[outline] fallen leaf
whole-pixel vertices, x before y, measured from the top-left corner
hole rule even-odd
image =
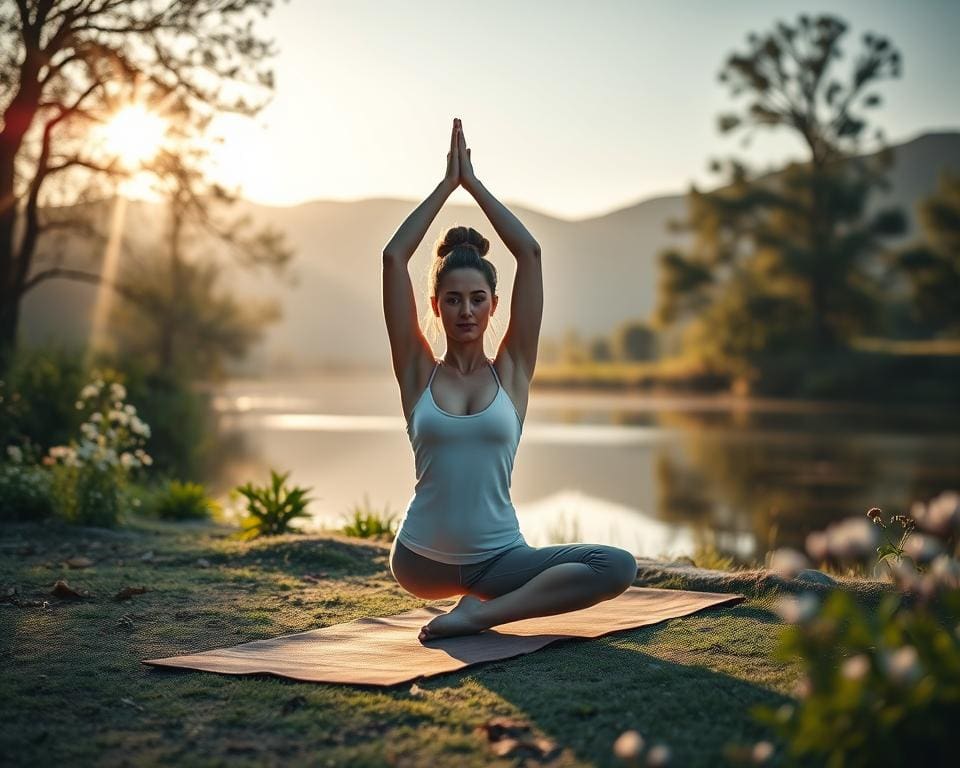
[[[408,693],[412,696],[422,697],[426,695],[425,690],[420,687],[415,683],[411,685],[411,687]]]
[[[530,734],[530,723],[505,717],[495,717],[480,725],[478,729],[485,731],[490,742],[491,751],[498,757],[513,755],[537,759],[551,759],[559,750],[556,743],[548,739]]]
[[[90,597],[90,593],[86,591],[82,592],[79,592],[62,579],[57,579],[57,583],[53,585],[53,589],[50,590],[50,594],[56,597],[65,597],[74,599],[84,597]]]
[[[75,590],[65,581],[61,579],[56,581],[51,591],[51,594],[58,597],[67,598],[80,598],[89,597],[91,593],[87,592],[81,593]]]
[[[82,556],[75,556],[65,561],[66,565],[72,568],[85,568],[94,565],[94,561]]]
[[[148,591],[146,588],[141,586],[142,587],[125,587],[118,592],[114,597],[115,600],[125,600],[137,594],[142,594]]]

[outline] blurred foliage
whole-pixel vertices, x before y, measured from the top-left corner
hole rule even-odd
[[[27,521],[38,521],[51,518],[56,514],[57,505],[50,472],[42,467],[33,465],[0,464],[0,522]]]
[[[147,362],[134,358],[115,359],[101,354],[88,364],[84,362],[84,352],[78,349],[51,345],[19,348],[13,356],[9,377],[0,383],[0,450],[14,445],[22,450],[24,463],[38,463],[51,446],[67,443],[78,432],[83,416],[75,405],[82,388],[93,376],[92,367],[97,366],[113,381],[124,384],[129,402],[134,403],[140,416],[152,429],[148,447],[156,473],[196,481],[206,476],[217,455],[216,413],[213,409],[211,395],[167,371],[150,372]]]
[[[752,714],[772,728],[785,746],[785,765],[899,766],[911,764],[939,766],[953,765],[956,758],[953,731],[960,715],[960,638],[955,628],[941,617],[960,615],[960,589],[946,590],[936,606],[904,607],[901,595],[887,595],[875,609],[861,606],[847,593],[839,589],[828,596],[813,618],[783,630],[776,657],[781,660],[802,659],[805,676],[802,703],[779,708],[757,707]]]
[[[661,253],[657,321],[663,326],[685,326],[684,349],[707,367],[734,376],[747,391],[824,397],[856,391],[857,366],[871,361],[857,354],[848,359],[852,341],[881,327],[887,294],[878,266],[886,238],[902,235],[907,221],[900,209],[888,208],[865,214],[873,189],[887,189],[886,173],[894,159],[888,147],[868,156],[861,154],[861,138],[868,126],[865,112],[881,103],[874,84],[900,75],[901,56],[886,38],[867,33],[848,83],[834,76],[831,65],[842,53],[840,44],[848,25],[835,16],[801,16],[794,26],[779,21],[769,33],[748,35],[748,52],[730,54],[718,78],[748,102],[740,113],[720,116],[720,132],[747,131],[745,145],[758,129],[781,129],[794,135],[806,148],[808,157],[771,176],[752,175],[742,161],[712,162],[713,170],[727,173],[726,185],[710,193],[690,189],[688,220],[670,223],[673,230],[693,233],[693,245],[686,253],[672,248]],[[797,64],[797,49],[807,51],[804,67]],[[882,131],[877,130],[873,137],[882,142]]]
[[[66,346],[53,344],[43,347],[22,347],[14,354],[6,378],[0,381],[0,450],[10,446],[20,447],[25,463],[37,463],[51,446],[65,443],[76,433],[83,418],[75,406],[78,394],[89,379],[89,373],[81,352]]]
[[[186,520],[209,519],[218,515],[221,510],[220,505],[208,496],[203,484],[170,480],[161,486],[145,494],[141,504],[142,511],[148,515],[167,520]]]
[[[297,518],[310,518],[305,506],[312,500],[305,495],[312,489],[296,487],[287,488],[285,481],[290,471],[281,475],[271,469],[271,484],[266,486],[255,486],[249,482],[236,488],[231,495],[240,494],[247,499],[247,515],[241,522],[242,527],[241,538],[252,538],[289,533],[302,533],[303,531],[292,526],[291,522]]]
[[[960,174],[945,172],[940,177],[937,192],[918,205],[918,213],[925,241],[902,250],[897,256],[898,267],[908,276],[912,290],[912,310],[924,334],[958,338],[960,334]]]
[[[770,727],[781,744],[781,764],[789,766],[827,765],[846,766],[952,765],[956,761],[953,731],[960,715],[960,562],[957,555],[960,536],[960,494],[947,491],[926,504],[914,503],[910,515],[894,515],[885,521],[881,509],[871,508],[866,517],[845,518],[807,536],[806,551],[816,561],[861,565],[872,563],[872,573],[890,573],[895,588],[875,605],[861,605],[846,589],[831,590],[823,600],[813,592],[781,597],[776,609],[788,625],[780,633],[775,658],[784,661],[799,660],[803,674],[796,688],[797,704],[754,707],[750,713]],[[770,569],[788,579],[810,564],[804,554],[786,549],[775,552]]]
[[[363,503],[354,505],[348,514],[347,522],[342,526],[341,530],[345,535],[362,538],[373,538],[391,541],[395,538],[398,526],[395,522],[397,515],[389,513],[389,505],[381,512],[372,508],[368,498],[365,493]]]
[[[176,372],[181,379],[223,380],[226,358],[242,359],[253,344],[260,340],[267,324],[281,318],[280,307],[272,300],[238,299],[216,286],[224,271],[222,265],[209,261],[187,261],[152,250],[146,259],[130,258],[124,261],[122,279],[132,300],[125,296],[113,304],[110,325],[117,354],[124,359],[137,359],[146,370]]]

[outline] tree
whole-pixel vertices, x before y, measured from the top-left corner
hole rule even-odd
[[[913,295],[913,305],[916,315],[935,334],[955,337],[960,336],[960,175],[945,172],[941,175],[936,193],[917,206],[925,241],[905,249],[897,255],[898,266],[908,275]]]
[[[601,336],[591,339],[588,352],[589,360],[595,362],[606,362],[612,360],[611,346],[609,340]]]
[[[636,321],[630,321],[622,324],[614,331],[612,342],[612,351],[616,359],[626,361],[647,361],[656,358],[656,334],[647,323]]]
[[[91,126],[107,123],[124,105],[136,101],[165,116],[179,145],[145,163],[145,170],[169,177],[192,172],[187,160],[203,152],[185,146],[205,131],[216,112],[256,115],[273,89],[273,74],[263,63],[274,54],[270,42],[257,38],[250,16],[269,13],[274,0],[186,0],[177,3],[164,0],[18,0],[0,5],[0,108],[3,117],[0,133],[0,374],[5,369],[16,342],[19,305],[25,293],[43,280],[58,276],[95,282],[99,277],[55,266],[31,275],[39,238],[52,230],[91,235],[89,219],[42,215],[44,204],[68,206],[108,196],[110,185],[140,169],[126,168],[119,158],[92,151],[88,139]],[[287,260],[278,250],[258,247],[267,241],[278,242],[276,234],[241,235],[234,227],[209,223],[209,227],[229,236],[251,262],[269,252],[265,261],[278,268]],[[189,195],[198,195],[198,184],[176,184]],[[226,190],[214,189],[214,196],[222,202],[234,199]],[[209,211],[208,201],[195,197],[195,212]]]
[[[748,363],[762,366],[763,357],[782,353],[784,344],[809,356],[829,354],[868,324],[877,305],[878,284],[868,265],[884,237],[903,233],[907,222],[899,209],[886,209],[864,222],[864,207],[873,187],[886,187],[885,175],[893,156],[885,145],[872,156],[861,156],[861,137],[868,124],[860,112],[880,105],[881,95],[867,88],[882,79],[900,76],[900,56],[887,39],[868,33],[863,36],[865,50],[858,56],[847,84],[831,75],[831,63],[842,56],[840,44],[848,26],[835,16],[801,17],[795,27],[779,21],[770,34],[748,34],[749,52],[730,54],[718,78],[731,87],[733,97],[748,93],[751,101],[742,112],[720,115],[718,125],[721,134],[746,129],[745,146],[757,129],[784,129],[801,138],[809,156],[774,175],[752,178],[743,161],[711,162],[713,171],[727,173],[727,185],[707,194],[690,188],[688,221],[670,223],[674,231],[692,231],[696,237],[689,253],[672,248],[661,253],[657,314],[658,322],[670,325],[700,315],[701,338],[728,333],[734,327],[748,328],[772,320],[778,327],[753,335],[740,350]],[[882,143],[884,134],[878,129],[873,138]],[[720,321],[733,324],[725,329],[716,325]]]

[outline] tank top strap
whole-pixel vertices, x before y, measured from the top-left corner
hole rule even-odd
[[[497,382],[498,386],[502,388],[502,385],[493,363],[488,359],[488,362]]]
[[[432,383],[434,377],[439,367],[439,361],[435,360],[435,364],[428,381],[427,385],[427,389],[429,389]]]

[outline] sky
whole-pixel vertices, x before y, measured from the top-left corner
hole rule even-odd
[[[718,179],[707,169],[711,157],[744,157],[755,167],[771,167],[805,155],[801,143],[784,129],[757,133],[748,149],[740,146],[740,134],[720,136],[715,118],[740,104],[716,78],[729,54],[746,51],[748,32],[765,33],[779,20],[795,24],[800,13],[837,15],[849,24],[836,72],[847,73],[867,31],[888,37],[903,56],[902,78],[877,84],[885,104],[868,113],[893,144],[931,130],[960,130],[960,60],[955,35],[960,26],[960,3],[955,0],[837,0],[828,4],[775,0],[542,0],[292,0],[279,2],[269,17],[256,22],[261,34],[272,39],[279,53],[273,60],[277,86],[272,101],[255,119],[225,118],[213,124],[225,141],[213,158],[217,179],[241,187],[245,197],[264,204],[291,205],[317,199],[348,200],[377,197],[423,200],[443,177],[453,116],[460,117],[478,178],[500,199],[566,219],[588,218],[659,195],[683,193],[693,183],[709,189]],[[472,201],[461,188],[449,202]]]

